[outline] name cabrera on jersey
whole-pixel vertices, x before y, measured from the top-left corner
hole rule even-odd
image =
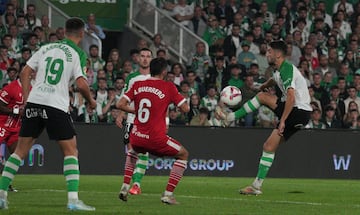
[[[310,97],[305,79],[304,78],[300,72],[297,67],[290,63],[285,60],[281,65],[279,69],[279,70],[274,73],[273,78],[282,92],[282,96],[281,101],[286,101],[286,92],[288,88],[292,88],[295,89],[295,102],[294,106],[298,108],[303,110],[312,111],[312,109],[310,103]]]
[[[140,71],[135,71],[137,72],[132,73],[127,77],[124,89],[124,93],[128,91],[132,87],[134,83],[138,81],[142,81],[147,79],[151,77],[151,75],[150,74],[144,75],[139,72]],[[128,123],[132,123],[133,124],[135,119],[135,115],[131,113],[128,113],[126,122]],[[134,107],[134,102],[131,102],[130,105],[132,107]]]
[[[43,46],[28,60],[27,65],[37,72],[35,82],[29,95],[28,102],[49,106],[68,112],[69,102],[69,87],[77,78],[82,77],[86,78],[85,70],[86,60],[86,53],[78,47],[75,43],[67,39],[65,39],[58,42],[47,44]]]

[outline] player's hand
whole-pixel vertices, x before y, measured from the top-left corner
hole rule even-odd
[[[97,105],[96,101],[93,99],[92,98],[89,102],[89,105],[91,109],[96,109]]]
[[[123,128],[124,115],[121,113],[120,112],[116,118],[115,122],[116,124],[119,128]]]
[[[283,136],[284,128],[285,130],[285,122],[281,121],[280,122],[278,128],[278,134],[279,136]]]

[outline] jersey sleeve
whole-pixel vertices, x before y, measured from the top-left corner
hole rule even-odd
[[[74,68],[73,66],[74,72],[74,78],[75,80],[80,77],[87,79],[86,72],[86,54],[82,51],[78,51],[78,58],[74,58]]]
[[[284,71],[280,72],[280,74],[285,91],[286,90],[288,90],[288,88],[293,88],[295,87],[294,78],[294,70],[292,65],[287,63],[287,64],[284,65],[284,68],[281,69]]]
[[[8,104],[10,102],[11,98],[11,88],[7,86],[10,86],[8,85],[6,86],[0,90],[0,100],[6,104]]]
[[[124,98],[128,100],[128,102],[130,102],[134,100],[134,94],[135,96],[134,89],[136,89],[137,83],[136,85],[136,81],[123,95]]]
[[[181,106],[185,101],[186,103],[186,100],[178,91],[176,87],[173,83],[169,83],[169,89],[172,100],[172,101],[177,107]]]
[[[43,51],[43,49],[41,48],[37,51],[36,51],[26,63],[29,67],[36,71],[38,70],[39,65],[39,61],[41,54]]]

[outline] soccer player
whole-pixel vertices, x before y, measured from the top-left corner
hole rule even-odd
[[[11,154],[5,165],[0,182],[0,209],[8,209],[7,196],[7,189],[18,170],[22,160],[26,157],[35,140],[42,132],[45,127],[46,127],[49,138],[57,141],[64,155],[64,175],[67,183],[68,199],[67,208],[70,210],[79,210],[92,211],[96,209],[85,204],[78,198],[79,176],[79,170],[77,144],[75,131],[69,112],[69,87],[75,80],[79,91],[90,104],[92,108],[96,108],[96,102],[90,95],[90,91],[86,79],[86,74],[84,70],[86,61],[86,53],[77,46],[84,36],[84,22],[78,18],[71,18],[66,21],[66,38],[58,42],[50,43],[43,46],[28,60],[20,75],[20,78],[23,89],[23,97],[26,104],[22,121],[22,125],[20,130],[18,144],[13,154]],[[33,71],[36,71],[36,79],[30,93],[30,78]]]
[[[23,114],[24,102],[22,94],[22,87],[19,79],[13,81],[0,90],[0,143],[5,143],[10,154],[14,153],[18,141],[18,137],[21,125],[21,115]],[[16,191],[10,184],[8,190],[9,191]]]
[[[152,77],[146,80],[136,82],[123,96],[116,105],[124,111],[136,114],[132,131],[130,134],[130,140],[132,147],[127,154],[125,166],[124,179],[120,192],[119,197],[122,201],[127,201],[127,197],[129,190],[131,177],[138,157],[138,153],[143,153],[148,152],[156,156],[168,156],[176,158],[171,170],[166,189],[161,198],[162,202],[168,204],[178,204],[173,194],[173,192],[181,178],[187,166],[188,152],[178,141],[166,135],[166,123],[165,121],[168,107],[172,102],[183,112],[188,112],[190,108],[185,99],[178,91],[176,87],[173,83],[162,80],[166,77],[167,71],[167,63],[165,59],[161,58],[156,58],[150,62],[150,71]],[[134,100],[135,108],[127,105]]]
[[[127,92],[136,81],[143,80],[150,78],[150,63],[152,59],[152,53],[150,49],[146,48],[141,48],[139,55],[139,70],[128,75],[125,82],[124,92]],[[141,194],[141,181],[145,173],[148,163],[149,155],[146,151],[146,153],[138,153],[138,160],[136,166],[135,171],[132,177],[133,185],[129,191],[129,193],[133,195],[137,195]],[[124,143],[126,146],[126,153],[131,147],[131,142],[129,145],[129,136],[133,126],[135,115],[131,113],[128,113],[126,121],[125,131],[124,138]],[[118,127],[123,128],[123,120],[125,117],[125,112],[121,112],[116,119],[116,123]],[[133,106],[133,103],[130,104]]]
[[[279,145],[287,140],[302,127],[308,123],[312,109],[310,105],[310,98],[305,80],[300,72],[296,67],[286,60],[286,55],[287,45],[282,41],[274,41],[269,44],[267,52],[267,57],[269,64],[274,64],[277,70],[271,78],[260,87],[261,92],[247,102],[237,111],[227,114],[218,110],[219,113],[224,117],[227,122],[236,120],[243,117],[247,114],[257,110],[261,105],[265,105],[272,109],[279,119],[279,122],[277,126],[270,135],[263,145],[263,151],[261,156],[257,175],[252,185],[246,187],[240,190],[240,194],[248,194],[257,195],[262,194],[261,188],[264,180],[273,162],[275,155],[275,153]],[[273,86],[276,84],[280,88],[282,95],[281,99],[267,91],[268,88]]]

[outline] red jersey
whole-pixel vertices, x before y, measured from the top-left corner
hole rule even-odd
[[[22,93],[22,87],[19,80],[14,80],[3,88],[1,89],[0,94],[0,100],[7,105],[8,108],[12,109],[17,106],[18,107],[22,106],[24,103]],[[8,114],[0,113],[0,127],[5,127],[13,129],[19,129],[21,125],[20,119],[21,120],[19,115]]]
[[[156,140],[166,137],[166,126],[165,119],[167,115],[168,106],[172,103],[179,106],[185,102],[186,100],[178,91],[174,83],[154,78],[150,78],[146,80],[135,82],[131,88],[123,95],[129,102],[134,101],[136,116],[131,134],[139,138],[143,138],[145,140]]]

